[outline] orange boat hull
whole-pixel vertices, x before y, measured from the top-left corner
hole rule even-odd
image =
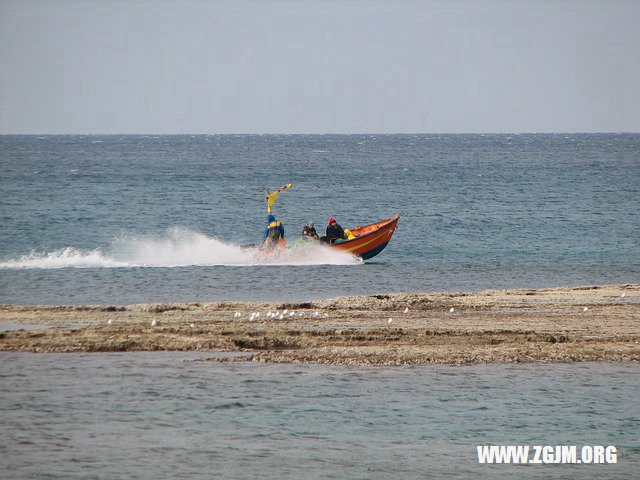
[[[351,229],[352,234],[357,237],[350,240],[342,241],[331,246],[332,248],[348,252],[352,254],[357,255],[366,260],[373,257],[378,254],[386,247],[395,231],[399,217],[398,213],[391,218],[386,220],[365,226],[361,226]]]

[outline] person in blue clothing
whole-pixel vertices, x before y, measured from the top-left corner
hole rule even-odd
[[[267,226],[265,229],[263,237],[263,246],[270,249],[277,247],[279,243],[280,238],[284,239],[285,234],[284,229],[281,222],[277,221],[274,216],[270,214],[267,220]]]

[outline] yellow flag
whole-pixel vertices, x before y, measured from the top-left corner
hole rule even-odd
[[[282,187],[276,191],[272,193],[271,194],[269,190],[267,190],[266,200],[267,198],[268,211],[269,215],[272,211],[272,207],[278,195],[283,191],[288,188],[292,188],[292,184],[286,184],[286,185]]]

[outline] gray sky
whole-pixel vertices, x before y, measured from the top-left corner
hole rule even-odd
[[[465,1],[332,1],[190,1],[62,1],[0,0],[0,133],[308,133],[531,132],[640,131],[640,1],[487,0]]]

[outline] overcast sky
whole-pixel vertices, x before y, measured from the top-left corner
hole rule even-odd
[[[237,1],[64,1],[0,0],[0,133],[300,133],[567,132],[640,131],[640,1],[485,0],[415,1],[283,0]]]

